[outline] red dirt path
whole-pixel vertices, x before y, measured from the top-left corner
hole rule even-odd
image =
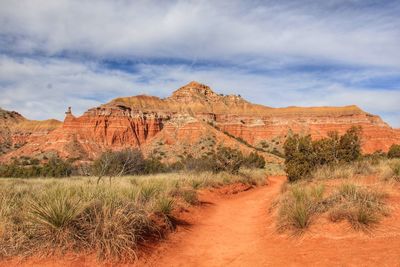
[[[273,202],[279,194],[281,185],[285,181],[285,176],[270,177],[270,185],[238,194],[227,199],[220,199],[216,200],[208,199],[213,204],[201,211],[196,223],[187,229],[176,232],[153,253],[146,261],[139,264],[145,266],[289,266],[400,266],[400,237],[398,228],[389,234],[381,233],[368,235],[364,233],[356,232],[345,225],[328,223],[318,226],[318,230],[324,230],[324,233],[314,232],[312,227],[308,233],[300,237],[294,237],[287,234],[278,234],[276,231],[274,214],[269,211]],[[392,224],[399,225],[399,220],[392,222],[397,218],[391,218]]]

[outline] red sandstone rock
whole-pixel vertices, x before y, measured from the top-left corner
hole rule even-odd
[[[195,82],[191,82],[175,91],[170,97],[163,99],[145,95],[115,99],[99,107],[90,109],[80,117],[76,117],[68,111],[61,127],[55,121],[33,122],[24,119],[13,124],[13,142],[26,143],[22,147],[3,156],[3,161],[24,155],[39,155],[51,152],[66,158],[93,159],[106,149],[118,150],[128,147],[139,147],[148,155],[155,154],[165,160],[174,160],[180,155],[205,153],[215,145],[222,144],[239,148],[247,153],[254,149],[250,146],[260,147],[266,144],[270,149],[280,147],[289,131],[310,134],[315,138],[325,137],[329,131],[338,131],[342,133],[355,124],[363,127],[363,151],[369,153],[379,150],[387,151],[393,143],[400,143],[400,130],[391,128],[377,116],[365,112],[356,106],[336,107],[322,107],[304,108],[300,107],[274,108],[253,104],[236,95],[218,95],[207,86]],[[263,152],[266,158],[271,161],[278,160],[275,156]],[[248,144],[241,143],[232,136],[245,140]]]

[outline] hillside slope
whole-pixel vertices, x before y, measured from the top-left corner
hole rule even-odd
[[[62,125],[61,121],[54,120],[36,121],[27,119],[20,114],[14,111],[8,111],[0,108],[0,155],[4,154],[9,153],[18,149],[26,144],[34,142]]]

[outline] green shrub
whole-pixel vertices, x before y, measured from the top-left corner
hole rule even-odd
[[[331,132],[329,138],[324,138],[313,142],[313,148],[315,155],[315,164],[318,165],[324,165],[333,163],[338,161],[337,150],[336,148],[338,143],[338,136],[337,132],[333,132],[332,134]]]
[[[249,168],[264,168],[266,163],[264,157],[255,152],[251,152],[244,160],[244,166],[248,167]]]
[[[228,147],[224,147],[220,146],[217,150],[212,159],[213,167],[212,171],[217,172],[225,171],[233,174],[237,174],[238,173],[240,168],[243,164],[244,162],[244,158],[242,152],[237,149],[230,148]]]
[[[309,177],[314,167],[314,155],[312,143],[311,136],[300,136],[296,134],[287,138],[284,144],[285,158],[285,170],[288,176],[288,180],[292,182],[304,178]]]
[[[150,174],[163,173],[168,171],[168,167],[158,159],[154,157],[149,157],[151,158],[146,159],[144,163],[144,169],[142,173],[140,174]],[[178,165],[174,166],[177,167],[177,166]]]
[[[306,228],[310,225],[312,217],[315,213],[322,211],[321,206],[322,201],[324,192],[324,186],[319,186],[310,188],[306,188],[301,186],[292,186],[286,196],[280,204],[279,215],[279,220],[278,224],[279,228],[283,229],[288,228],[292,228],[296,230],[301,230]]]
[[[339,142],[338,157],[340,161],[351,162],[356,160],[360,158],[361,154],[361,129],[362,128],[353,126],[348,130],[346,132],[342,137],[341,135]]]
[[[285,168],[289,181],[295,181],[300,179],[309,177],[316,167],[340,163],[351,162],[359,159],[361,155],[361,129],[357,127],[351,127],[343,136],[339,136],[337,132],[333,132],[329,133],[327,138],[314,141],[311,140],[311,136],[303,136],[295,135],[289,136],[284,144],[285,156]]]
[[[48,177],[66,177],[70,176],[72,172],[72,167],[70,163],[69,165],[69,162],[62,160],[63,159],[53,157],[53,158],[49,159],[47,163],[45,163],[41,169],[41,176]]]
[[[162,197],[158,199],[156,204],[155,211],[165,216],[170,216],[174,208],[175,201],[171,198],[163,196],[164,197]]]
[[[73,170],[72,166],[69,162],[59,158],[54,157],[47,160],[49,161],[40,166],[38,161],[33,159],[29,159],[29,160],[21,158],[20,160],[15,160],[11,163],[7,165],[0,165],[0,177],[30,178],[35,177],[66,177],[70,176]]]
[[[400,158],[400,145],[398,144],[393,144],[390,148],[388,152],[388,157],[391,158]]]
[[[330,217],[332,221],[339,221],[343,219],[348,220],[355,229],[362,229],[378,222],[382,216],[386,214],[387,210],[383,200],[387,196],[383,192],[376,190],[369,189],[353,184],[347,183],[340,186],[335,194],[331,199],[334,200],[335,208],[331,210]]]

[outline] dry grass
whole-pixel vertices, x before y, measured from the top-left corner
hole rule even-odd
[[[312,177],[314,179],[318,179],[322,180],[327,179],[349,179],[359,177],[363,177],[373,175],[378,177],[384,180],[395,180],[400,181],[400,159],[369,159],[355,162],[336,165],[328,165],[318,168],[313,172]]]
[[[278,223],[278,229],[283,230],[290,229],[297,233],[301,232],[310,226],[316,216],[321,216],[325,213],[333,223],[346,219],[356,230],[362,229],[366,229],[379,222],[382,216],[387,215],[388,208],[386,206],[384,200],[387,196],[383,191],[351,183],[343,183],[330,189],[330,194],[325,193],[325,184],[320,182],[315,184],[311,184],[301,183],[290,186],[281,198],[279,202]]]
[[[123,177],[114,180],[111,186],[107,181],[96,185],[96,177],[75,177],[60,179],[0,179],[0,258],[15,256],[63,253],[67,251],[96,252],[100,259],[125,260],[130,261],[135,259],[138,244],[146,239],[160,237],[165,229],[160,225],[160,219],[173,228],[173,210],[180,205],[193,205],[198,204],[197,190],[208,187],[219,187],[226,184],[243,182],[259,186],[265,182],[266,175],[265,170],[243,170],[241,174],[235,175],[224,173],[214,174],[210,172],[196,173],[181,172],[146,176],[137,176]]]
[[[378,223],[382,216],[387,215],[387,208],[384,202],[386,195],[383,191],[375,188],[370,188],[352,183],[344,183],[339,186],[331,197],[333,200],[334,205],[328,214],[331,221],[336,222],[344,219],[348,220],[355,229],[364,229],[377,223]]]
[[[278,221],[277,225],[279,230],[291,229],[297,233],[302,232],[313,223],[318,216],[327,216],[332,222],[336,222],[344,220],[348,221],[353,228],[357,230],[368,230],[379,222],[383,216],[388,215],[389,208],[385,203],[385,199],[387,198],[386,187],[391,188],[393,183],[397,183],[400,179],[400,160],[385,160],[373,161],[367,160],[358,162],[336,166],[324,166],[314,171],[312,179],[306,180],[291,184],[285,183],[281,190],[281,196],[278,202]],[[365,177],[374,177],[373,182],[364,180]]]
[[[323,185],[319,185],[310,187],[306,187],[300,184],[296,184],[291,186],[284,195],[279,204],[279,215],[278,228],[281,230],[290,229],[303,230],[309,226],[314,215],[319,212],[323,209],[323,204],[322,204],[324,192],[325,189]]]

